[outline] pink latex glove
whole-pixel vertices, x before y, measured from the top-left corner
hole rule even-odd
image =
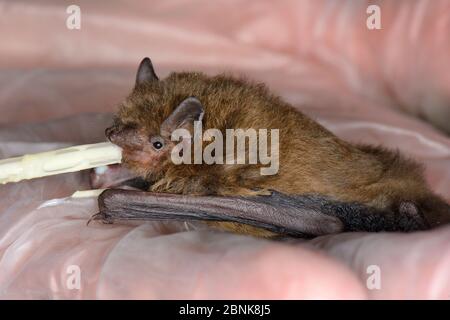
[[[0,224],[0,297],[7,298],[262,298],[448,298],[450,290],[450,227],[410,234],[376,234],[350,233],[320,237],[310,241],[274,242],[212,231],[200,224],[168,223],[149,222],[106,225],[95,222],[86,227],[86,221],[97,211],[96,198],[80,199],[66,198],[75,191],[88,188],[89,172],[82,172],[0,186],[1,207]],[[20,148],[34,147],[36,151],[58,147],[67,144],[62,141],[52,145],[26,142],[13,145],[8,152],[19,152]],[[68,127],[76,128],[78,122],[85,123],[84,116],[50,123],[48,127],[58,131]],[[372,271],[366,268],[375,265],[380,271],[380,289],[369,290],[366,285]],[[52,132],[45,132],[44,126],[27,126],[37,139],[46,139]],[[74,265],[80,272],[80,288],[74,288],[69,286]],[[93,134],[102,128],[95,126],[91,130]],[[10,137],[15,135],[14,130],[9,129]],[[19,125],[17,134],[24,132]]]
[[[281,243],[204,230],[186,231],[185,224],[171,223],[116,224],[112,225],[92,224],[86,227],[86,221],[95,210],[95,199],[67,199],[58,201],[54,200],[37,209],[32,201],[25,206],[18,206],[4,213],[0,220],[2,238],[0,242],[1,261],[0,286],[3,298],[134,298],[138,299],[157,298],[197,298],[290,299],[333,298],[449,298],[450,286],[450,228],[411,234],[379,234],[349,233],[317,238],[309,242]],[[380,267],[380,289],[368,290],[366,284],[370,275],[367,268],[372,265]],[[59,191],[67,183],[73,183],[73,179],[41,181],[33,184],[33,190],[39,190],[44,185],[57,185]],[[79,289],[68,286],[74,264],[81,272]]]

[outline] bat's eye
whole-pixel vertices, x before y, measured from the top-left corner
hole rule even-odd
[[[158,137],[152,137],[150,141],[151,142],[154,149],[159,150],[163,148],[164,146],[164,142],[162,138]]]
[[[158,141],[153,143],[153,147],[156,149],[161,149],[163,146],[164,145],[160,142]]]

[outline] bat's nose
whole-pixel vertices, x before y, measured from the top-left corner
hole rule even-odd
[[[113,127],[108,127],[105,131],[105,136],[107,137],[110,142],[114,143],[118,142],[119,139],[118,139],[120,131],[117,126],[111,126]]]
[[[113,133],[114,129],[114,127],[109,127],[105,129],[105,135],[108,139],[109,140],[111,141],[111,137]]]

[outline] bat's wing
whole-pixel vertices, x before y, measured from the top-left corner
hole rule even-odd
[[[112,189],[103,192],[99,198],[99,213],[92,218],[112,222],[116,220],[170,220],[187,221],[192,220],[236,222],[262,228],[280,234],[301,237],[309,237],[345,231],[393,231],[398,230],[407,231],[420,229],[424,228],[415,217],[401,219],[392,213],[380,211],[359,204],[343,203],[333,201],[321,196],[308,195],[302,196],[295,196],[274,192],[269,196],[256,196],[248,197],[232,196],[195,196]]]

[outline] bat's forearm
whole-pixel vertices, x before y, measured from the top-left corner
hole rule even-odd
[[[336,202],[321,196],[308,195],[302,196],[293,196],[275,192],[268,196],[241,197],[237,196],[230,197],[216,196],[197,196],[108,189],[99,196],[99,206],[100,212],[94,217],[105,221],[124,220],[174,220],[185,221],[189,220],[222,221],[241,223],[265,229],[276,233],[300,237],[307,237],[346,231],[411,231],[425,228],[423,222],[413,217],[404,216],[374,209],[360,204]]]
[[[299,206],[289,201],[288,197],[277,193],[267,196],[245,197],[196,196],[109,189],[103,192],[99,198],[99,210],[98,219],[111,220],[181,220],[228,221],[251,225],[278,233],[296,236],[305,236],[318,233],[322,234],[335,233],[341,231],[343,227],[342,223],[337,218],[325,215],[310,206],[303,204]]]

